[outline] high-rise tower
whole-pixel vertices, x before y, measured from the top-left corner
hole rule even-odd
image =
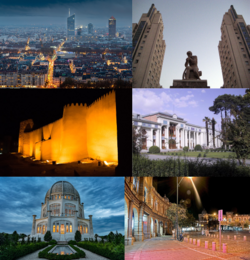
[[[109,20],[109,37],[115,37],[116,31],[116,19],[112,16]]]
[[[90,23],[88,25],[88,34],[93,34],[93,25],[94,24]]]
[[[160,88],[160,79],[162,67],[165,51],[166,45],[163,39],[163,28],[164,28],[161,14],[155,7],[153,3],[148,12],[143,14],[142,15],[138,24],[133,24],[133,49],[134,47],[133,56],[133,88]]]
[[[68,38],[76,36],[75,35],[75,14],[74,14],[70,16],[70,13],[69,16],[67,19],[67,34]]]
[[[226,88],[246,88],[250,87],[250,25],[247,26],[242,15],[238,15],[234,8],[232,4],[229,10],[224,14],[222,23],[221,28],[221,39],[218,46],[221,64],[224,84],[223,87]]]

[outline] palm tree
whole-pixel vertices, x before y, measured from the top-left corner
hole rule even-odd
[[[204,121],[206,126],[207,142],[207,146],[209,146],[209,136],[208,129],[208,125],[210,122],[211,121],[210,118],[206,117],[203,119],[203,123]]]
[[[213,141],[213,148],[215,148],[215,126],[217,123],[214,118],[212,118],[211,123],[212,127]]]

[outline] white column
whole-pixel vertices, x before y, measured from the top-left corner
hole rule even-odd
[[[190,131],[188,129],[188,139],[189,149],[190,147]]]
[[[185,146],[187,146],[187,130],[185,128]]]
[[[161,151],[162,149],[162,126],[160,126],[160,130],[159,134],[160,144],[159,145]]]
[[[31,235],[35,235],[36,231],[35,229],[36,223],[36,215],[33,215],[33,217],[32,230]]]
[[[50,231],[51,229],[51,210],[49,210],[48,213],[48,218],[47,227],[47,231]]]
[[[150,129],[151,135],[150,140],[151,138],[151,145],[149,147],[153,146],[153,129]]]
[[[179,141],[180,137],[179,139],[179,128],[176,128],[176,138],[177,148],[178,150],[180,146]]]
[[[167,124],[165,132],[165,136],[167,139],[166,148],[169,149],[169,127]]]

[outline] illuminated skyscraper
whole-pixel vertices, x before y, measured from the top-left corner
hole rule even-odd
[[[224,14],[221,27],[221,39],[218,46],[221,64],[224,84],[223,88],[246,88],[250,87],[250,25],[247,26],[242,15],[238,15],[234,8],[232,4],[229,10]]]
[[[116,19],[112,16],[109,20],[109,37],[115,37],[116,31]]]
[[[75,35],[75,14],[72,15],[67,18],[67,36],[70,37],[74,37]]]
[[[163,28],[164,28],[161,14],[155,7],[153,3],[148,12],[149,13],[143,13],[138,24],[133,24],[133,49],[134,47],[133,56],[133,88],[160,88],[160,79],[162,67],[165,51],[166,45],[163,39]]]
[[[93,34],[93,25],[94,24],[90,23],[88,25],[88,34]]]

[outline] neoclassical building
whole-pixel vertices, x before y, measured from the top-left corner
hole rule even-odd
[[[72,184],[66,181],[59,181],[52,185],[52,187],[46,192],[44,203],[41,204],[41,215],[39,219],[36,219],[36,215],[33,215],[33,221],[31,234],[31,238],[34,237],[38,238],[40,236],[42,241],[47,230],[51,232],[52,238],[58,241],[65,241],[74,240],[76,230],[79,230],[82,236],[82,240],[85,238],[94,238],[92,219],[92,215],[89,215],[89,219],[85,218],[84,209],[84,203],[81,203],[79,194]]]
[[[219,138],[220,132],[215,129],[215,137],[213,143],[213,135],[211,126],[209,126],[209,146],[207,146],[207,135],[205,127],[199,126],[189,123],[182,118],[177,116],[176,114],[173,114],[158,112],[146,115],[133,114],[132,119],[133,125],[137,128],[142,128],[145,134],[142,140],[142,151],[147,151],[150,147],[154,145],[159,147],[161,151],[172,149],[181,149],[185,146],[189,146],[191,149],[195,147],[195,145],[200,144],[203,148],[203,146],[211,148],[218,148],[222,146],[222,142]]]
[[[125,177],[125,241],[125,245],[133,245],[133,241],[143,241],[144,239],[148,239],[152,237],[161,236],[165,234],[171,234],[172,230],[172,225],[171,221],[167,218],[166,214],[167,210],[171,204],[166,196],[162,197],[160,195],[153,186],[153,177]]]

